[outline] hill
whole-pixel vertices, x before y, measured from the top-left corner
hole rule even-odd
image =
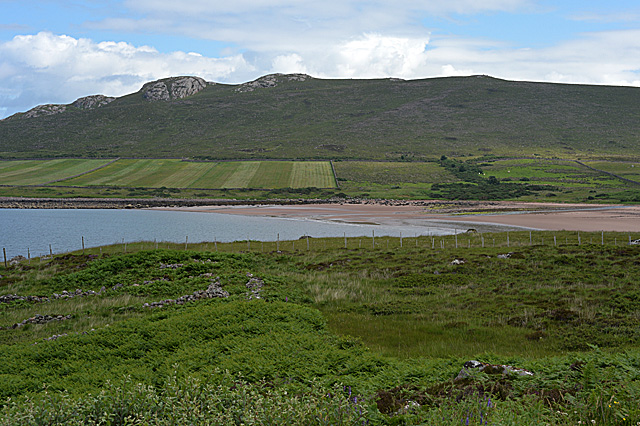
[[[640,90],[636,88],[554,84],[506,81],[484,76],[439,78],[406,81],[395,79],[365,80],[322,80],[299,74],[264,76],[252,82],[236,85],[210,83],[195,77],[176,77],[148,83],[138,92],[118,98],[91,95],[68,105],[45,105],[0,121],[0,158],[99,157],[157,157],[215,159],[321,159],[424,160],[446,156],[522,155],[548,157],[637,157],[640,146],[637,118],[640,114]]]

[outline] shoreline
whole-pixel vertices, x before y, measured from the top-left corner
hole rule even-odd
[[[208,213],[216,213],[285,218],[298,218],[345,223],[355,223],[399,226],[440,227],[444,226],[465,230],[473,228],[481,232],[516,230],[559,230],[592,232],[599,231],[640,232],[640,206],[576,204],[504,202],[436,202],[424,201],[419,203],[401,203],[393,206],[388,203],[338,204],[319,203],[312,205],[307,204],[294,206],[276,205],[248,206],[203,206],[183,208],[160,208],[164,210],[175,210]]]
[[[640,232],[640,205],[571,204],[505,201],[383,200],[336,199],[332,200],[306,199],[254,200],[216,199],[185,199],[161,198],[151,199],[129,198],[97,199],[89,198],[38,198],[0,197],[0,208],[31,209],[145,209],[212,213],[316,220],[328,222],[400,226],[437,227],[447,226],[489,231],[515,229],[547,230]]]

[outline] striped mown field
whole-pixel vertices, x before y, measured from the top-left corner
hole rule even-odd
[[[58,182],[59,185],[80,186],[101,186],[171,188],[195,188],[210,189],[233,188],[249,188],[264,189],[316,187],[321,188],[335,188],[336,184],[330,163],[325,161],[307,162],[281,161],[245,161],[216,163],[212,162],[192,162],[173,159],[122,159],[90,173]]]
[[[108,164],[112,160],[74,159],[56,159],[52,160],[31,160],[9,161],[0,161],[0,185],[42,185],[82,174]]]

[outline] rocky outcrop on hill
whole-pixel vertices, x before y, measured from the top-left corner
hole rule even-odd
[[[15,114],[7,118],[6,120],[15,119],[23,119],[34,118],[44,116],[48,116],[63,113],[71,107],[84,110],[97,108],[108,104],[117,98],[113,97],[109,97],[104,95],[94,95],[92,96],[82,97],[70,104],[53,104],[39,105],[24,113]]]
[[[73,102],[70,106],[81,109],[91,109],[100,107],[108,104],[117,98],[113,97],[110,97],[102,95],[94,95],[80,98]]]
[[[254,91],[254,89],[276,87],[280,83],[286,81],[305,81],[311,77],[305,74],[271,74],[259,78],[256,80],[242,84],[234,90],[241,93]]]
[[[199,77],[178,77],[159,80],[145,84],[141,90],[143,98],[148,101],[168,101],[182,99],[195,94],[207,87],[208,83],[203,79]]]
[[[33,118],[43,116],[53,115],[65,112],[68,106],[64,105],[48,104],[46,105],[39,105],[23,114],[16,116],[19,118],[27,119],[28,118]]]

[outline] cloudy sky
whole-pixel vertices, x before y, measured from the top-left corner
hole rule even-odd
[[[118,96],[137,91],[147,81],[178,75],[198,75],[210,81],[236,83],[252,80],[264,74],[300,72],[323,78],[367,78],[396,77],[408,79],[480,74],[515,80],[640,86],[640,2],[636,0],[597,1],[593,0],[194,0],[184,2],[176,0],[0,0],[0,118],[46,103],[69,103],[79,97],[94,94]]]

